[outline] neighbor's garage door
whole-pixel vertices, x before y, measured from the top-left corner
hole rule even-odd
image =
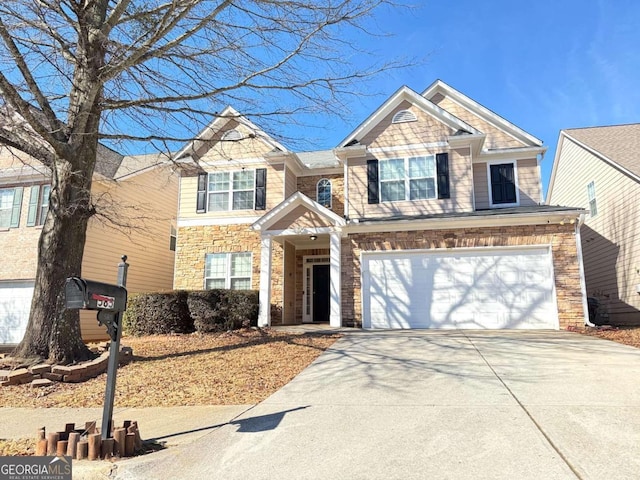
[[[34,281],[14,281],[12,282],[0,282],[0,344],[8,344],[19,343],[22,339],[26,329],[33,293]]]
[[[515,329],[558,329],[551,254],[547,248],[509,250],[452,250],[445,253],[409,252],[362,252],[363,322],[365,328],[412,328]]]

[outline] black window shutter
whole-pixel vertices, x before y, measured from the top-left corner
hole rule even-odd
[[[255,192],[255,210],[266,210],[266,190],[267,172],[265,167],[260,169],[256,169]]]
[[[378,180],[379,170],[378,160],[367,160],[367,171],[368,193],[368,204],[375,204],[379,203],[379,184]]]
[[[438,199],[446,199],[450,198],[450,185],[449,174],[448,157],[448,153],[440,153],[436,155],[436,168],[437,172],[438,192]]]
[[[492,197],[492,203],[495,204],[516,203],[517,199],[515,185],[514,167],[512,163],[506,164],[496,164],[490,166],[491,187]]]
[[[198,176],[197,201],[197,206],[196,213],[206,213],[206,203],[207,181],[207,173],[199,173]]]

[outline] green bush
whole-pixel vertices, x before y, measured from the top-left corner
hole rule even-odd
[[[259,298],[258,292],[249,290],[245,291],[216,289],[201,291],[194,291],[189,293],[187,300],[190,314],[193,320],[195,329],[202,333],[230,330],[257,325]]]
[[[145,335],[179,333],[190,333],[194,331],[194,324],[189,312],[187,302],[188,292],[184,291],[171,291],[173,292],[158,293],[133,294],[129,296],[123,324],[124,332],[131,335]]]
[[[202,291],[177,291],[162,293],[131,294],[128,299],[127,310],[124,315],[123,326],[125,333],[138,336],[142,335],[201,332],[202,333],[224,331],[257,325],[259,305],[259,295],[257,291],[247,290],[237,290],[214,289]]]

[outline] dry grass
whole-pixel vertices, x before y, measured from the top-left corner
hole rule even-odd
[[[586,328],[581,333],[588,335],[594,336],[624,344],[640,348],[640,327],[621,327],[617,329],[604,329]]]
[[[134,361],[118,369],[115,407],[136,407],[253,404],[263,400],[287,383],[338,339],[338,335],[295,334],[265,330],[249,329],[219,334],[160,336],[123,339],[122,344],[133,347]],[[104,374],[81,384],[61,384],[34,390],[28,385],[13,386],[0,388],[0,407],[102,407],[106,378]]]
[[[0,439],[0,456],[31,456],[35,454],[35,440],[31,439],[4,440]]]

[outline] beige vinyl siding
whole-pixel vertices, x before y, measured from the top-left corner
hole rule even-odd
[[[6,230],[0,230],[0,251],[2,254],[2,260],[0,263],[0,280],[19,280],[26,279],[31,280],[35,278],[37,266],[37,247],[42,227],[40,226],[26,227],[29,207],[29,201],[32,186],[24,186],[23,191],[19,227]],[[0,186],[0,190],[6,187]]]
[[[591,219],[589,212],[581,231],[587,295],[599,298],[608,308],[612,323],[640,323],[640,296],[636,291],[636,285],[640,284],[640,206],[640,186],[639,182],[601,160],[568,139],[564,137],[556,171],[554,184],[548,204],[581,207],[589,211],[587,188],[589,182],[594,181],[598,214]]]
[[[117,283],[117,266],[123,253],[128,256],[129,268],[127,282],[127,289],[130,293],[171,290],[173,282],[174,254],[169,248],[171,225],[175,225],[177,210],[178,180],[168,169],[158,168],[119,182],[95,182],[93,192],[96,199],[105,194],[113,204],[108,206],[107,214],[130,228],[111,228],[97,218],[90,219],[82,266],[82,276],[89,279],[110,283]],[[95,317],[95,312],[81,312],[83,339],[88,340],[105,337],[103,326],[99,327]]]
[[[450,191],[451,199],[435,199],[411,201],[381,202],[377,204],[368,204],[367,185],[367,167],[366,160],[349,160],[349,196],[350,216],[354,218],[371,218],[404,215],[423,215],[445,213],[464,212],[473,211],[472,188],[472,174],[469,148],[449,150]],[[398,151],[384,155],[378,155],[378,159],[389,158],[403,158],[409,156],[415,156],[416,152],[406,152]],[[422,155],[429,155],[443,152],[433,150],[420,153]]]
[[[487,135],[484,145],[484,149],[491,149],[510,148],[528,146],[495,126],[484,120],[469,110],[447,97],[441,95],[437,95],[431,100],[437,105],[453,115]]]
[[[389,147],[393,146],[429,143],[445,141],[448,136],[452,135],[456,132],[442,123],[430,115],[406,101],[404,101],[374,127],[366,136],[359,140],[361,145],[366,145],[370,148]],[[400,110],[408,110],[416,115],[417,121],[398,123],[394,124],[391,122],[394,115]]]
[[[516,161],[517,174],[520,206],[533,206],[542,203],[540,187],[540,181],[537,161],[534,157],[533,159],[524,159]],[[473,176],[476,210],[491,209],[489,195],[489,178],[487,162],[475,162],[473,165]],[[509,163],[511,160],[505,160],[497,163]]]
[[[285,167],[284,176],[284,197],[285,199],[297,192],[297,179],[295,173],[290,169]]]
[[[273,150],[273,146],[268,144],[257,136],[254,132],[245,126],[231,119],[227,124],[224,129],[218,132],[209,140],[200,144],[196,152],[200,157],[200,162],[232,162],[236,160],[251,158],[261,158],[267,153]],[[240,140],[221,140],[225,133],[235,129],[244,137]]]
[[[219,211],[196,214],[197,188],[198,176],[183,176],[180,181],[179,219],[232,218],[253,217],[264,214],[264,210],[259,211],[253,210],[241,210]],[[283,194],[285,174],[284,166],[280,165],[270,166],[265,163],[264,165],[247,167],[246,168],[267,168],[267,183],[266,206],[267,211],[279,204],[283,199]],[[216,169],[207,166],[206,171],[236,171],[242,169],[225,163],[224,168]]]

